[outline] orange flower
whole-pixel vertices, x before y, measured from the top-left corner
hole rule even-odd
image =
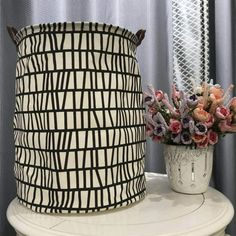
[[[207,135],[203,134],[205,135],[202,135],[194,134],[192,138],[193,139],[195,143],[202,143],[206,140],[204,139],[207,139]]]
[[[217,107],[221,105],[222,105],[224,98],[223,99],[224,94],[224,90],[218,85],[214,85],[216,86],[212,86],[209,91],[210,91],[210,93],[209,98],[212,103],[211,104],[209,111],[211,114],[215,113]]]
[[[215,100],[222,99],[224,95],[224,90],[218,85],[214,85],[216,86],[212,86],[209,91],[210,91],[210,97],[213,99],[217,99]]]
[[[208,143],[208,138],[206,138],[201,142],[197,143],[197,147],[200,148],[206,148],[208,146],[209,142]]]
[[[210,118],[211,117],[209,113],[204,110],[200,105],[199,108],[198,106],[195,110],[194,108],[193,114],[194,118],[199,121],[204,122],[208,121]]]

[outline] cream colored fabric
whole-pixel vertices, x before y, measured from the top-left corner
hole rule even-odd
[[[16,151],[15,174],[17,185],[17,195],[21,203],[37,212],[74,213],[80,212],[84,213],[110,209],[128,205],[139,200],[145,196],[144,158],[145,152],[145,127],[142,115],[143,113],[141,80],[136,55],[137,36],[125,29],[110,25],[94,23],[73,23],[43,24],[24,28],[16,35],[18,51],[17,73],[16,80],[16,102],[14,122],[15,147]]]

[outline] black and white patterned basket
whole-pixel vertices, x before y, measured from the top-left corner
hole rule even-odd
[[[105,24],[77,22],[65,23],[43,24],[23,28],[17,34],[13,31],[12,36],[17,46],[18,54],[15,91],[16,95],[16,101],[14,123],[15,154],[15,176],[17,184],[17,195],[20,202],[34,211],[52,213],[84,213],[111,209],[127,205],[137,201],[145,196],[144,158],[145,152],[145,126],[142,116],[143,110],[141,81],[138,64],[136,57],[136,47],[140,43],[137,36],[125,29]]]

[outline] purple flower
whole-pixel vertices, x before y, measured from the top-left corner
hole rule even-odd
[[[178,134],[176,134],[172,133],[171,136],[171,140],[175,143],[179,144],[181,141],[181,137],[180,133]]]
[[[153,115],[153,120],[156,122],[161,123],[163,126],[164,124],[164,126],[167,130],[169,128],[164,118],[160,112],[156,112],[158,113],[154,116]]]
[[[156,113],[155,115],[153,115],[152,119],[154,119],[152,120],[158,124],[160,124],[161,123],[159,119],[159,117]]]
[[[154,129],[153,134],[158,136],[162,136],[165,135],[166,131],[166,127],[165,129],[164,125],[161,124],[157,125]]]
[[[185,131],[181,134],[181,140],[183,144],[188,145],[192,143],[192,141],[191,134],[189,132]]]
[[[144,103],[149,106],[153,105],[155,101],[154,96],[150,94],[144,92],[143,95]]]
[[[199,135],[203,135],[207,133],[207,126],[205,124],[201,123],[197,123],[195,126],[195,133]]]
[[[190,121],[193,121],[192,117],[188,116],[186,116],[182,118],[181,121],[183,128],[189,128],[190,124]]]
[[[198,99],[196,95],[195,94],[190,96],[189,96],[187,100],[187,104],[189,108],[190,106],[190,108],[195,107],[198,103]]]

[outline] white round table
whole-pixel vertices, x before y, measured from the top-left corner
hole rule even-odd
[[[209,235],[213,236],[225,236],[225,227],[231,222],[234,212],[232,205],[228,199],[222,194],[211,187],[206,193],[198,195],[188,195],[176,193],[169,188],[166,175],[147,173],[147,195],[145,199],[140,202],[129,207],[126,207],[116,210],[109,211],[105,213],[93,213],[86,215],[72,214],[74,215],[43,214],[35,213],[18,203],[17,199],[14,199],[9,206],[7,212],[7,217],[9,222],[15,229],[18,235],[35,236],[135,236],[175,236],[205,236]]]

